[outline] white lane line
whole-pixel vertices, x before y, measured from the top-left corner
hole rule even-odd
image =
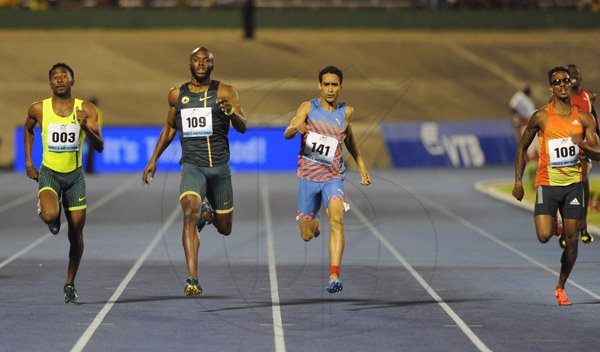
[[[31,192],[33,193],[27,194],[11,201],[1,206],[0,207],[0,213],[25,203],[33,200],[37,198],[37,192]],[[33,206],[32,209],[34,209]]]
[[[425,280],[395,248],[387,239],[383,237],[380,231],[373,225],[359,208],[352,203],[351,209],[360,221],[368,227],[372,235],[380,241],[388,250],[406,269],[437,303],[456,324],[471,341],[479,351],[492,352],[479,338],[471,329],[450,307]]]
[[[281,315],[280,303],[276,267],[272,225],[271,208],[269,197],[269,192],[268,183],[266,182],[260,186],[261,192],[261,202],[263,207],[266,235],[268,262],[272,305],[273,327],[274,334],[275,350],[277,352],[285,352],[286,350],[282,320]]]
[[[106,316],[120,297],[129,283],[132,279],[163,236],[165,231],[169,228],[178,216],[181,208],[178,203],[166,221],[150,243],[129,271],[125,277],[117,287],[113,294],[78,340],[71,350],[71,352],[77,352],[83,350],[91,338]]]
[[[103,205],[107,203],[117,196],[121,194],[124,190],[128,188],[133,181],[139,178],[136,176],[131,178],[126,182],[125,182],[118,187],[114,189],[110,192],[106,194],[97,201],[90,206],[88,208],[86,212],[88,215]],[[0,269],[11,263],[13,261],[31,250],[47,240],[55,236],[48,232],[43,236],[36,240],[32,243],[18,252],[14,254],[0,263]],[[68,225],[66,219],[61,225],[62,228],[64,228]]]

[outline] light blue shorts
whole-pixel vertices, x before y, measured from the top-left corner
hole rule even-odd
[[[298,209],[297,220],[312,220],[318,216],[318,213],[322,203],[324,208],[327,208],[331,200],[339,200],[345,203],[345,195],[342,179],[333,179],[329,181],[320,183],[306,180],[307,179],[300,179],[299,185],[298,202]]]

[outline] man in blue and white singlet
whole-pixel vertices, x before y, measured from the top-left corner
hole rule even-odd
[[[341,261],[345,244],[343,222],[344,212],[350,208],[345,201],[343,182],[346,168],[342,158],[342,144],[344,144],[357,163],[361,177],[360,184],[367,186],[372,181],[351,128],[351,122],[354,115],[354,109],[342,102],[337,102],[342,88],[343,72],[335,66],[328,66],[319,72],[319,81],[320,97],[302,103],[284,133],[286,139],[294,138],[298,132],[302,135],[300,152],[298,156],[298,166],[299,188],[297,220],[299,224],[301,236],[304,241],[309,241],[320,234],[320,227],[318,214],[322,204],[329,218],[331,232],[329,241],[330,263],[330,274],[326,290],[330,293],[341,292],[343,285],[339,277]]]

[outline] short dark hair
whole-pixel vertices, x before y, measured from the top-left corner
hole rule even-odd
[[[324,74],[334,74],[338,76],[340,81],[340,85],[343,81],[343,75],[342,71],[338,68],[334,66],[330,65],[322,69],[319,73],[319,83],[322,83],[322,78]]]
[[[71,68],[70,66],[69,66],[65,63],[57,63],[53,65],[49,71],[49,80],[51,80],[53,70],[60,67],[66,69],[70,74],[72,79],[74,80],[74,72]]]
[[[569,71],[567,67],[565,66],[558,66],[551,68],[548,72],[548,79],[549,83],[551,83],[553,74],[557,72],[561,72],[561,71],[566,73],[569,74]]]

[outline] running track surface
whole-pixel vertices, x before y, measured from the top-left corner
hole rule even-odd
[[[181,245],[181,214],[177,200],[179,173],[159,173],[151,186],[141,186],[141,175],[87,175],[88,217],[84,234],[86,247],[76,284],[82,305],[64,306],[62,291],[68,252],[65,222],[59,235],[52,236],[36,215],[36,184],[23,174],[0,173],[0,351],[12,351],[450,351],[568,351],[597,350],[600,309],[599,243],[580,245],[579,257],[566,288],[573,307],[558,307],[553,296],[561,252],[555,240],[543,246],[535,238],[531,213],[482,195],[473,189],[474,182],[492,179],[512,179],[512,168],[373,172],[374,182],[370,187],[359,186],[357,173],[349,173],[345,185],[352,208],[346,217],[346,248],[342,266],[343,292],[332,295],[324,291],[328,272],[327,223],[323,221],[323,235],[306,244],[300,239],[295,221],[297,180],[294,174],[233,174],[235,205],[233,234],[225,238],[210,227],[201,232],[200,281],[205,291],[199,298],[184,297],[183,289],[186,272]]]

